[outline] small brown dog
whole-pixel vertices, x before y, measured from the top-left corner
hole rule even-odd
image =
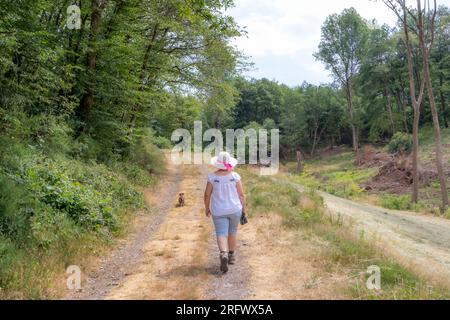
[[[177,202],[177,207],[183,207],[185,204],[185,197],[184,193],[179,193],[178,204]]]

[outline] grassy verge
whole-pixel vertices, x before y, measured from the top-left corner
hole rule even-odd
[[[153,172],[163,172],[163,158],[158,149],[148,145],[137,148],[130,160],[112,161],[108,164],[73,157],[65,153],[50,154],[43,151],[18,144],[10,144],[11,148],[4,151],[0,164],[0,299],[38,299],[58,297],[63,290],[65,271],[69,265],[79,265],[83,270],[93,257],[103,255],[111,246],[117,237],[122,236],[135,212],[146,210],[143,197],[143,189],[155,183],[158,176],[149,174],[149,167],[154,168]]]
[[[448,299],[450,294],[448,290],[421,277],[399,263],[381,251],[361,235],[357,236],[338,219],[332,218],[324,211],[323,202],[320,196],[313,192],[302,193],[290,185],[274,181],[267,177],[260,177],[248,170],[243,169],[242,173],[246,186],[246,190],[250,213],[255,216],[275,212],[282,216],[284,227],[298,232],[308,237],[320,240],[321,246],[320,261],[317,265],[322,271],[337,274],[348,279],[341,290],[354,299]],[[372,265],[377,265],[381,271],[381,291],[370,290],[366,288],[367,268]]]
[[[336,155],[323,159],[314,159],[307,161],[304,167],[303,173],[299,175],[292,175],[292,181],[303,185],[312,189],[319,189],[335,195],[341,197],[353,199],[359,199],[365,196],[365,190],[360,187],[359,184],[366,181],[377,173],[377,168],[358,168],[353,164],[354,160],[354,156],[353,152],[346,152],[341,154]],[[287,163],[286,167],[291,173],[294,167],[294,163]]]

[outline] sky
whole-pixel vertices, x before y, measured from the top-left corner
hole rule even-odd
[[[233,16],[238,24],[247,31],[247,36],[238,38],[234,41],[234,45],[255,64],[252,71],[244,72],[246,76],[257,78],[267,78],[292,86],[300,85],[304,81],[315,84],[328,83],[333,80],[321,62],[315,60],[313,54],[317,52],[321,34],[321,26],[329,14],[339,13],[346,8],[354,7],[362,17],[368,20],[376,19],[379,24],[387,23],[393,27],[397,21],[395,15],[379,0],[243,0],[235,0],[235,7],[227,10],[226,14]],[[438,4],[450,5],[450,0],[438,0]]]

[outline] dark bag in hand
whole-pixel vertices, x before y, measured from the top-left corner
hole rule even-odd
[[[247,213],[243,212],[242,213],[240,220],[241,225],[244,225],[248,223],[248,218],[247,220],[246,214]]]

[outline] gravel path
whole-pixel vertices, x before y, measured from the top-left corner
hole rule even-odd
[[[226,274],[222,274],[219,269],[219,254],[215,234],[212,232],[208,240],[208,268],[214,277],[205,290],[203,299],[216,300],[237,300],[248,299],[250,295],[250,291],[248,281],[250,277],[250,269],[247,260],[248,253],[246,250],[248,247],[248,243],[240,237],[238,232],[238,245],[236,253],[236,265],[229,265],[229,270]],[[208,172],[206,166],[203,166],[201,171],[203,176],[206,176]]]
[[[237,260],[235,265],[230,265],[228,273],[222,274],[219,269],[219,257],[215,235],[211,235],[209,239],[208,260],[208,269],[213,270],[214,279],[210,282],[203,298],[211,300],[238,300],[249,299],[251,293],[248,284],[248,280],[250,277],[250,270],[247,261],[247,254],[245,251],[248,244],[244,241],[238,241],[238,249],[236,255]]]
[[[155,212],[150,223],[128,239],[111,254],[101,261],[99,269],[89,274],[81,291],[70,293],[65,299],[95,300],[100,299],[167,299],[188,298],[190,291],[198,299],[245,299],[249,297],[248,280],[250,276],[250,271],[247,263],[246,240],[239,240],[239,252],[237,264],[230,267],[229,273],[222,274],[219,269],[217,245],[211,221],[202,216],[203,211],[202,196],[208,168],[204,165],[186,171],[182,166],[169,166],[169,171],[162,186],[157,190],[146,190],[146,199],[155,198],[160,205],[151,209]],[[180,190],[187,193],[187,206],[183,208],[173,208],[174,200]],[[194,243],[202,238],[202,233],[206,236],[203,244],[196,248]],[[164,286],[156,290],[165,282]]]
[[[111,254],[101,261],[99,269],[89,274],[80,291],[71,293],[64,299],[77,300],[92,300],[103,299],[107,296],[111,289],[121,284],[125,277],[130,274],[135,267],[140,263],[143,255],[143,249],[146,243],[165,221],[166,215],[172,206],[172,201],[178,191],[181,178],[180,169],[169,167],[169,172],[163,185],[160,185],[158,190],[146,190],[145,193],[146,200],[152,194],[156,193],[160,195],[159,200],[159,205],[151,209],[153,214],[151,222],[136,234],[131,235],[132,238],[115,250]]]

